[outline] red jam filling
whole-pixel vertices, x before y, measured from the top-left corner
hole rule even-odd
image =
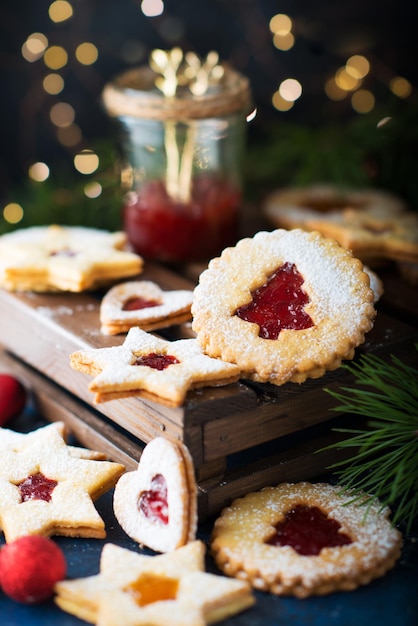
[[[208,174],[194,177],[190,200],[184,203],[169,196],[163,181],[151,181],[146,183],[135,193],[128,194],[123,209],[123,224],[129,240],[135,251],[145,258],[171,262],[206,261],[220,253],[224,248],[235,243],[238,235],[238,221],[241,202],[241,193],[239,189],[215,176]]]
[[[150,489],[141,493],[138,500],[138,509],[152,522],[167,525],[169,521],[168,503],[167,496],[167,484],[163,475],[157,474],[152,478],[151,482]]]
[[[134,365],[141,366],[147,366],[161,371],[165,369],[171,365],[181,363],[174,356],[165,354],[150,353],[150,354],[139,357],[135,362]]]
[[[135,581],[123,589],[130,594],[138,606],[143,607],[158,601],[176,600],[178,588],[178,580],[167,577],[157,575],[150,573],[144,573]]]
[[[341,526],[338,521],[328,517],[322,510],[317,507],[313,507],[302,505],[297,505],[285,515],[285,519],[276,526],[275,534],[266,542],[270,545],[277,546],[290,546],[301,555],[310,556],[318,555],[323,548],[340,546],[352,543],[352,541],[347,534],[339,532]]]
[[[68,248],[65,248],[57,250],[50,252],[50,256],[72,257],[77,256],[78,253]]]
[[[24,502],[30,500],[43,500],[49,502],[52,496],[52,493],[58,482],[52,479],[47,478],[41,473],[38,473],[30,475],[17,485],[21,495],[21,501]]]
[[[159,305],[161,303],[156,300],[148,300],[139,296],[135,296],[128,299],[123,305],[122,310],[125,311],[130,311],[139,310],[147,308],[151,308]]]
[[[287,329],[296,330],[302,330],[313,326],[314,324],[311,318],[304,310],[304,306],[310,302],[310,298],[301,287],[304,281],[302,276],[293,263],[285,263],[270,276],[266,283],[252,292],[252,302],[238,308],[236,314],[239,318],[259,325],[259,337],[266,339],[277,339],[281,330]]]

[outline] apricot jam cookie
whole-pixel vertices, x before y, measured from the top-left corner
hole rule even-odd
[[[148,557],[107,542],[102,549],[99,574],[88,577],[58,582],[55,586],[55,602],[63,610],[83,620],[102,626],[203,626],[224,620],[254,605],[255,598],[250,585],[246,581],[234,580],[205,571],[205,544],[197,540],[168,553]]]
[[[191,306],[194,293],[190,290],[179,290],[163,291],[154,281],[143,281],[130,281],[113,286],[104,296],[101,302],[100,310],[101,332],[107,335],[112,335],[127,332],[130,328],[137,326],[147,331],[151,331],[186,322],[191,319]]]
[[[100,496],[113,487],[125,469],[123,465],[109,461],[98,461],[73,455],[56,427],[46,427],[28,435],[27,445],[21,440],[1,449],[0,480],[0,526],[4,533],[6,541],[10,542],[24,535],[37,534],[47,537],[54,535],[74,537],[105,538],[105,523],[92,503]]]
[[[302,228],[309,231],[316,230],[328,237],[333,237],[342,245],[352,251],[353,255],[370,264],[380,263],[385,260],[418,262],[418,217],[410,211],[402,201],[390,193],[377,190],[343,190],[330,186],[316,186],[303,189],[278,190],[267,199],[264,209],[266,216],[275,227],[284,228]]]
[[[123,474],[115,486],[113,505],[115,515],[120,525],[129,536],[140,544],[145,545],[158,552],[168,552],[188,543],[196,538],[197,522],[197,489],[193,461],[187,447],[179,441],[170,441],[162,437],[157,437],[148,443],[143,450],[137,470]]]
[[[334,240],[326,238],[316,232],[309,233],[298,229],[291,231],[280,229],[271,232],[259,232],[252,238],[243,239],[234,247],[225,249],[220,257],[213,259],[201,276],[194,293],[192,327],[202,348],[208,355],[238,364],[244,378],[280,385],[289,381],[299,383],[308,378],[316,378],[339,366],[343,359],[353,358],[356,347],[364,341],[365,334],[372,328],[375,315],[374,294],[370,286],[370,280],[361,262]]]
[[[14,231],[0,237],[0,286],[10,291],[32,291],[39,292],[62,291],[79,292],[99,287],[110,283],[118,279],[134,276],[142,271],[143,261],[140,256],[124,249],[127,241],[126,235],[122,232],[109,232],[92,228],[53,225],[31,227]]]
[[[169,342],[135,327],[128,332],[123,345],[105,348],[79,350],[70,355],[70,365],[74,369],[94,377],[89,386],[89,390],[95,393],[95,403],[121,398],[135,396],[151,400],[169,406],[179,406],[184,403],[188,390],[209,386],[222,386],[238,381],[240,370],[236,365],[212,358],[204,354],[196,340],[192,338]]]
[[[314,484],[302,482],[297,484],[284,483],[274,487],[268,487],[235,500],[229,507],[225,508],[215,522],[211,543],[211,549],[218,566],[225,574],[249,581],[253,587],[279,595],[291,595],[301,598],[357,588],[384,574],[393,567],[400,554],[402,539],[400,532],[394,528],[389,519],[389,508],[384,508],[377,502],[363,506],[353,503],[350,492],[341,495],[339,487],[323,483]]]

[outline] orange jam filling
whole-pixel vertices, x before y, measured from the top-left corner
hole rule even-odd
[[[302,288],[304,279],[293,263],[285,263],[274,272],[268,279],[266,283],[251,293],[252,298],[251,302],[237,309],[236,314],[240,319],[257,324],[259,328],[259,337],[274,340],[278,338],[280,332],[285,329],[296,330],[302,330],[313,326],[314,324],[310,316],[304,311],[304,307],[310,302],[310,298]]]
[[[131,595],[136,603],[141,607],[145,606],[152,603],[160,601],[175,600],[178,589],[178,580],[167,577],[160,576],[150,573],[144,573],[139,578],[124,589]]]

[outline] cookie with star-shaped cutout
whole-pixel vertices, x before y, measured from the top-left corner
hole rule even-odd
[[[38,437],[42,437],[44,432],[49,429],[55,429],[65,441],[66,433],[64,422],[54,422],[47,425],[31,431],[28,433],[22,433],[4,428],[0,428],[0,452],[10,449],[16,451],[21,450],[35,441]],[[106,455],[102,452],[78,446],[66,445],[72,456],[80,458],[96,460],[107,460]]]
[[[140,256],[125,249],[127,238],[123,232],[111,232],[87,227],[51,225],[52,226],[36,226],[17,230],[0,237],[0,286],[10,291],[26,291],[47,292],[62,291],[79,292],[96,288],[119,279],[137,275],[142,271],[143,261]]]
[[[318,378],[327,371],[337,368],[344,359],[352,359],[357,346],[364,342],[365,334],[372,328],[376,312],[374,306],[375,295],[370,286],[370,279],[361,262],[335,240],[323,236],[317,232],[305,232],[300,229],[289,231],[280,229],[270,232],[259,232],[252,238],[241,239],[235,247],[225,249],[220,257],[211,260],[194,291],[192,328],[196,333],[198,342],[207,355],[237,364],[242,371],[242,378],[281,385],[287,382],[302,382],[309,378]]]
[[[95,393],[95,402],[98,403],[114,399],[135,396],[152,400],[170,406],[180,406],[185,400],[188,390],[209,386],[221,386],[236,382],[240,374],[240,370],[236,365],[212,358],[203,353],[195,339],[184,339],[172,342],[164,340],[134,326],[128,333],[122,345],[104,348],[78,350],[70,355],[71,368],[95,377],[89,385],[89,390]]]
[[[1,450],[0,480],[0,525],[8,543],[24,535],[37,534],[48,537],[55,535],[102,538],[106,536],[104,523],[93,503],[100,496],[112,487],[125,469],[123,465],[108,461],[99,461],[74,456],[59,432],[57,428],[44,428],[31,437],[31,441],[26,445],[22,443]]]
[[[100,563],[100,573],[94,576],[72,580],[61,581],[55,585],[55,601],[61,609],[84,620],[104,626],[136,626],[152,624],[156,626],[203,626],[223,620],[252,606],[256,602],[249,583],[204,572],[205,545],[200,541],[194,541],[169,553],[155,556],[145,556],[108,543],[103,548]]]
[[[191,306],[194,293],[190,290],[178,290],[164,291],[153,281],[129,281],[114,286],[105,294],[101,302],[100,309],[101,333],[111,335],[127,332],[131,328],[137,326],[147,331],[159,329],[187,322],[191,319]]]
[[[197,489],[193,461],[188,449],[182,442],[169,440],[162,437],[156,437],[145,446],[136,470],[123,474],[117,483],[114,492],[113,506],[116,518],[127,534],[141,545],[145,545],[158,552],[169,552],[195,539],[197,527]]]

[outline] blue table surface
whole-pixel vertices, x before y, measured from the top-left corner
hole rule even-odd
[[[334,593],[326,596],[301,599],[274,596],[268,593],[255,592],[256,604],[251,608],[220,623],[224,626],[355,626],[369,625],[390,626],[418,626],[418,525],[404,540],[402,555],[393,569],[384,576],[354,591]],[[108,541],[143,554],[153,555],[150,550],[142,550],[124,533],[114,516],[112,505],[113,490],[102,496],[95,504],[105,522],[107,535],[105,540],[57,537],[53,538],[63,550],[67,561],[67,579],[90,576],[98,573],[100,556],[103,545]],[[38,605],[27,606],[13,601],[0,591],[0,626],[80,626],[87,623],[60,610],[52,600]],[[199,526],[198,537],[208,545],[214,520],[210,520]],[[27,426],[38,427],[43,424],[29,416],[29,423],[20,422],[18,430],[31,430]],[[221,575],[208,552],[207,561],[207,571]],[[5,542],[1,536],[0,545]]]

